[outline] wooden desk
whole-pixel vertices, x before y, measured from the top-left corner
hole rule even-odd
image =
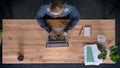
[[[99,34],[104,34],[106,38],[106,42],[105,45],[107,48],[114,44],[115,44],[115,20],[83,20],[79,21],[79,22],[69,33],[69,47],[65,47],[47,48],[45,46],[46,42],[45,39],[45,35],[46,35],[44,30],[39,26],[36,20],[26,19],[21,19],[15,20],[13,19],[9,20],[5,19],[7,20],[3,20],[3,38],[2,53],[3,51],[2,59],[2,63],[6,64],[7,63],[84,63],[84,56],[83,47],[85,43],[92,43],[97,42],[96,36]],[[92,35],[89,37],[84,37],[83,34],[83,29],[80,35],[79,34],[81,27],[85,25],[90,25],[92,29]],[[20,51],[24,54],[24,60],[20,62],[17,59],[18,56]],[[65,20],[47,20],[50,22],[56,22],[56,23],[61,21],[62,22],[69,22]],[[102,62],[104,63],[113,63],[109,58],[109,57],[107,54],[107,59]]]

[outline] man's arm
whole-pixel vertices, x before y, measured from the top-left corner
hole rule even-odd
[[[50,33],[51,31],[52,30],[44,20],[45,19],[43,19],[46,13],[46,9],[44,5],[42,5],[40,9],[39,9],[35,18],[36,18],[40,26],[46,30],[46,31]]]
[[[74,7],[72,7],[72,11],[71,11],[70,15],[72,18],[70,22],[63,31],[68,32],[68,30],[71,30],[77,23],[80,19],[80,15],[76,8]]]

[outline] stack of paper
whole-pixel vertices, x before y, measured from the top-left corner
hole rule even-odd
[[[97,48],[97,45],[95,44],[91,44],[89,45],[85,45],[84,48],[84,54],[85,58],[84,62],[85,60],[85,65],[98,65],[103,62],[102,61],[101,59],[98,59],[98,54],[99,56],[100,52]]]

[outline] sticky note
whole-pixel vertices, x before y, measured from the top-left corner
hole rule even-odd
[[[87,62],[94,62],[94,59],[92,49],[89,45],[87,48]]]

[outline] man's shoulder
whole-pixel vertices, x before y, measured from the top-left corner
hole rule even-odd
[[[65,3],[65,7],[67,8],[71,8],[71,9],[75,6],[68,3]]]
[[[46,3],[48,4],[42,4],[41,7],[46,8],[50,7],[50,3]]]

